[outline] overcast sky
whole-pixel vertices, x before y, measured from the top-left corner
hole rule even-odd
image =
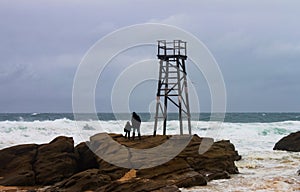
[[[223,74],[227,92],[227,110],[233,112],[237,111],[250,112],[277,112],[300,111],[300,27],[299,23],[300,13],[300,2],[296,0],[277,1],[273,0],[252,0],[247,1],[229,0],[223,1],[209,0],[205,1],[195,0],[178,1],[174,0],[165,1],[155,0],[148,1],[132,0],[81,0],[28,0],[24,1],[10,0],[0,0],[0,84],[1,88],[0,97],[0,112],[72,112],[72,92],[73,80],[78,66],[83,56],[94,43],[105,35],[119,28],[134,24],[149,22],[163,23],[177,26],[192,33],[204,43],[214,56]],[[100,96],[97,105],[100,111],[109,111],[110,94]],[[209,105],[205,106],[203,111],[209,111]],[[143,105],[141,101],[137,101],[137,105]]]

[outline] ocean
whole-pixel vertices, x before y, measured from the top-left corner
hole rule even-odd
[[[289,134],[300,130],[300,113],[226,113],[224,121],[220,127],[212,129],[210,125],[216,122],[210,122],[210,117],[214,115],[209,113],[192,114],[192,133],[201,136],[212,137],[216,140],[226,139],[231,141],[242,156],[242,160],[235,162],[241,174],[232,175],[232,179],[226,180],[218,180],[209,182],[207,186],[181,190],[185,192],[190,191],[251,191],[267,192],[272,191],[300,191],[300,177],[296,173],[300,168],[300,153],[293,152],[277,151],[272,150],[275,143],[283,137]],[[89,117],[88,114],[83,118],[76,122],[72,113],[2,113],[0,116],[0,149],[23,143],[47,143],[59,135],[63,135],[73,137],[76,144],[84,141],[96,133],[105,131],[107,132],[122,133],[127,120],[130,120],[130,114],[98,113],[99,121]],[[139,113],[142,120],[141,133],[145,135],[149,135],[153,133],[154,124],[152,115],[148,113]],[[167,134],[179,134],[177,115],[170,113],[168,119],[167,128]],[[163,132],[158,128],[158,135]]]

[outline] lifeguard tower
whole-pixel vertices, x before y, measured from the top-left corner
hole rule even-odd
[[[180,135],[183,135],[183,119],[187,119],[188,133],[191,136],[191,125],[190,118],[191,120],[190,112],[188,92],[187,81],[187,77],[185,62],[187,58],[187,51],[186,47],[187,43],[181,40],[175,40],[168,42],[165,40],[158,40],[158,52],[157,56],[159,60],[159,74],[158,87],[156,96],[156,109],[155,118],[154,131],[153,135],[156,135],[159,118],[163,120],[163,135],[166,135],[166,131],[168,112],[168,103],[175,105],[178,109],[178,116],[180,131]]]

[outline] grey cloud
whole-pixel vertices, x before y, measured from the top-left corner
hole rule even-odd
[[[0,60],[0,81],[2,89],[0,103],[2,112],[33,111],[71,111],[71,100],[72,84],[76,69],[87,50],[100,38],[116,29],[129,25],[146,22],[155,22],[171,24],[182,28],[192,33],[205,43],[216,59],[222,70],[227,87],[229,110],[234,111],[300,111],[297,104],[300,93],[298,83],[300,70],[299,59],[300,44],[299,40],[300,32],[298,23],[300,2],[295,0],[287,1],[272,0],[264,1],[240,1],[236,0],[226,1],[191,1],[163,1],[155,0],[149,1],[129,0],[119,1],[101,1],[95,0],[85,1],[77,0],[45,1],[31,0],[27,1],[1,0],[0,5]],[[107,74],[107,81],[112,80],[118,70],[118,62],[125,61],[120,66],[124,67],[126,63],[140,58],[132,58],[132,53],[118,58]],[[204,80],[198,83],[205,95],[202,99],[204,104],[209,98]],[[100,105],[106,104],[109,100],[110,94],[98,95]],[[110,110],[107,105],[103,110]],[[210,110],[208,105],[205,110]]]

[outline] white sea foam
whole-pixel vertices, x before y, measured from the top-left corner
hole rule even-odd
[[[296,172],[300,167],[299,163],[300,159],[300,153],[292,153],[281,151],[273,151],[272,149],[275,143],[284,136],[292,132],[298,131],[300,127],[300,121],[290,121],[267,123],[223,123],[220,128],[215,128],[216,122],[197,121],[193,121],[192,126],[193,134],[197,134],[201,136],[210,136],[218,140],[223,139],[230,139],[244,159],[236,163],[241,173],[233,176],[233,179],[227,180],[221,180],[209,182],[208,186],[189,189],[181,189],[184,191],[283,191],[300,191],[300,178]],[[24,143],[45,143],[49,142],[57,136],[62,135],[73,137],[76,144],[88,140],[90,136],[103,131],[107,132],[122,133],[126,121],[122,120],[114,121],[80,121],[78,122],[63,118],[51,121],[34,121],[30,122],[22,121],[0,121],[0,149],[14,145]],[[154,122],[142,122],[141,131],[144,135],[153,133]],[[169,121],[167,125],[168,129],[168,134],[179,134],[178,121]],[[162,133],[162,129],[158,129],[158,134]],[[188,130],[184,130],[186,134]]]
[[[126,123],[124,120],[112,121],[75,121],[64,118],[63,119],[40,121],[36,120],[31,122],[22,121],[0,121],[0,148],[22,143],[30,143],[34,142],[39,143],[48,142],[56,136],[62,135],[74,137],[75,143],[78,143],[87,139],[91,136],[96,133],[105,131],[106,132],[123,133],[123,128]],[[267,123],[224,123],[218,128],[214,128],[214,122],[200,121],[192,121],[192,128],[193,134],[197,134],[201,136],[209,136],[219,140],[222,139],[228,139],[232,141],[239,151],[271,150],[276,141],[277,141],[285,135],[299,130],[300,125],[300,121],[290,121]],[[141,128],[142,134],[152,134],[153,132],[154,122],[143,122]],[[168,129],[168,134],[179,134],[178,121],[169,121],[167,125]],[[91,129],[85,129],[84,126],[89,126]],[[162,133],[161,129],[158,129],[158,133]],[[187,129],[183,131],[187,134]]]
[[[248,155],[244,155],[242,160],[235,163],[239,167],[240,174],[232,175],[232,179],[226,180],[217,180],[209,182],[208,186],[200,187],[194,187],[190,189],[182,189],[183,192],[203,192],[218,191],[239,192],[243,191],[274,192],[291,192],[300,191],[300,178],[295,171],[299,168],[300,153],[291,153],[283,151],[249,151]]]

